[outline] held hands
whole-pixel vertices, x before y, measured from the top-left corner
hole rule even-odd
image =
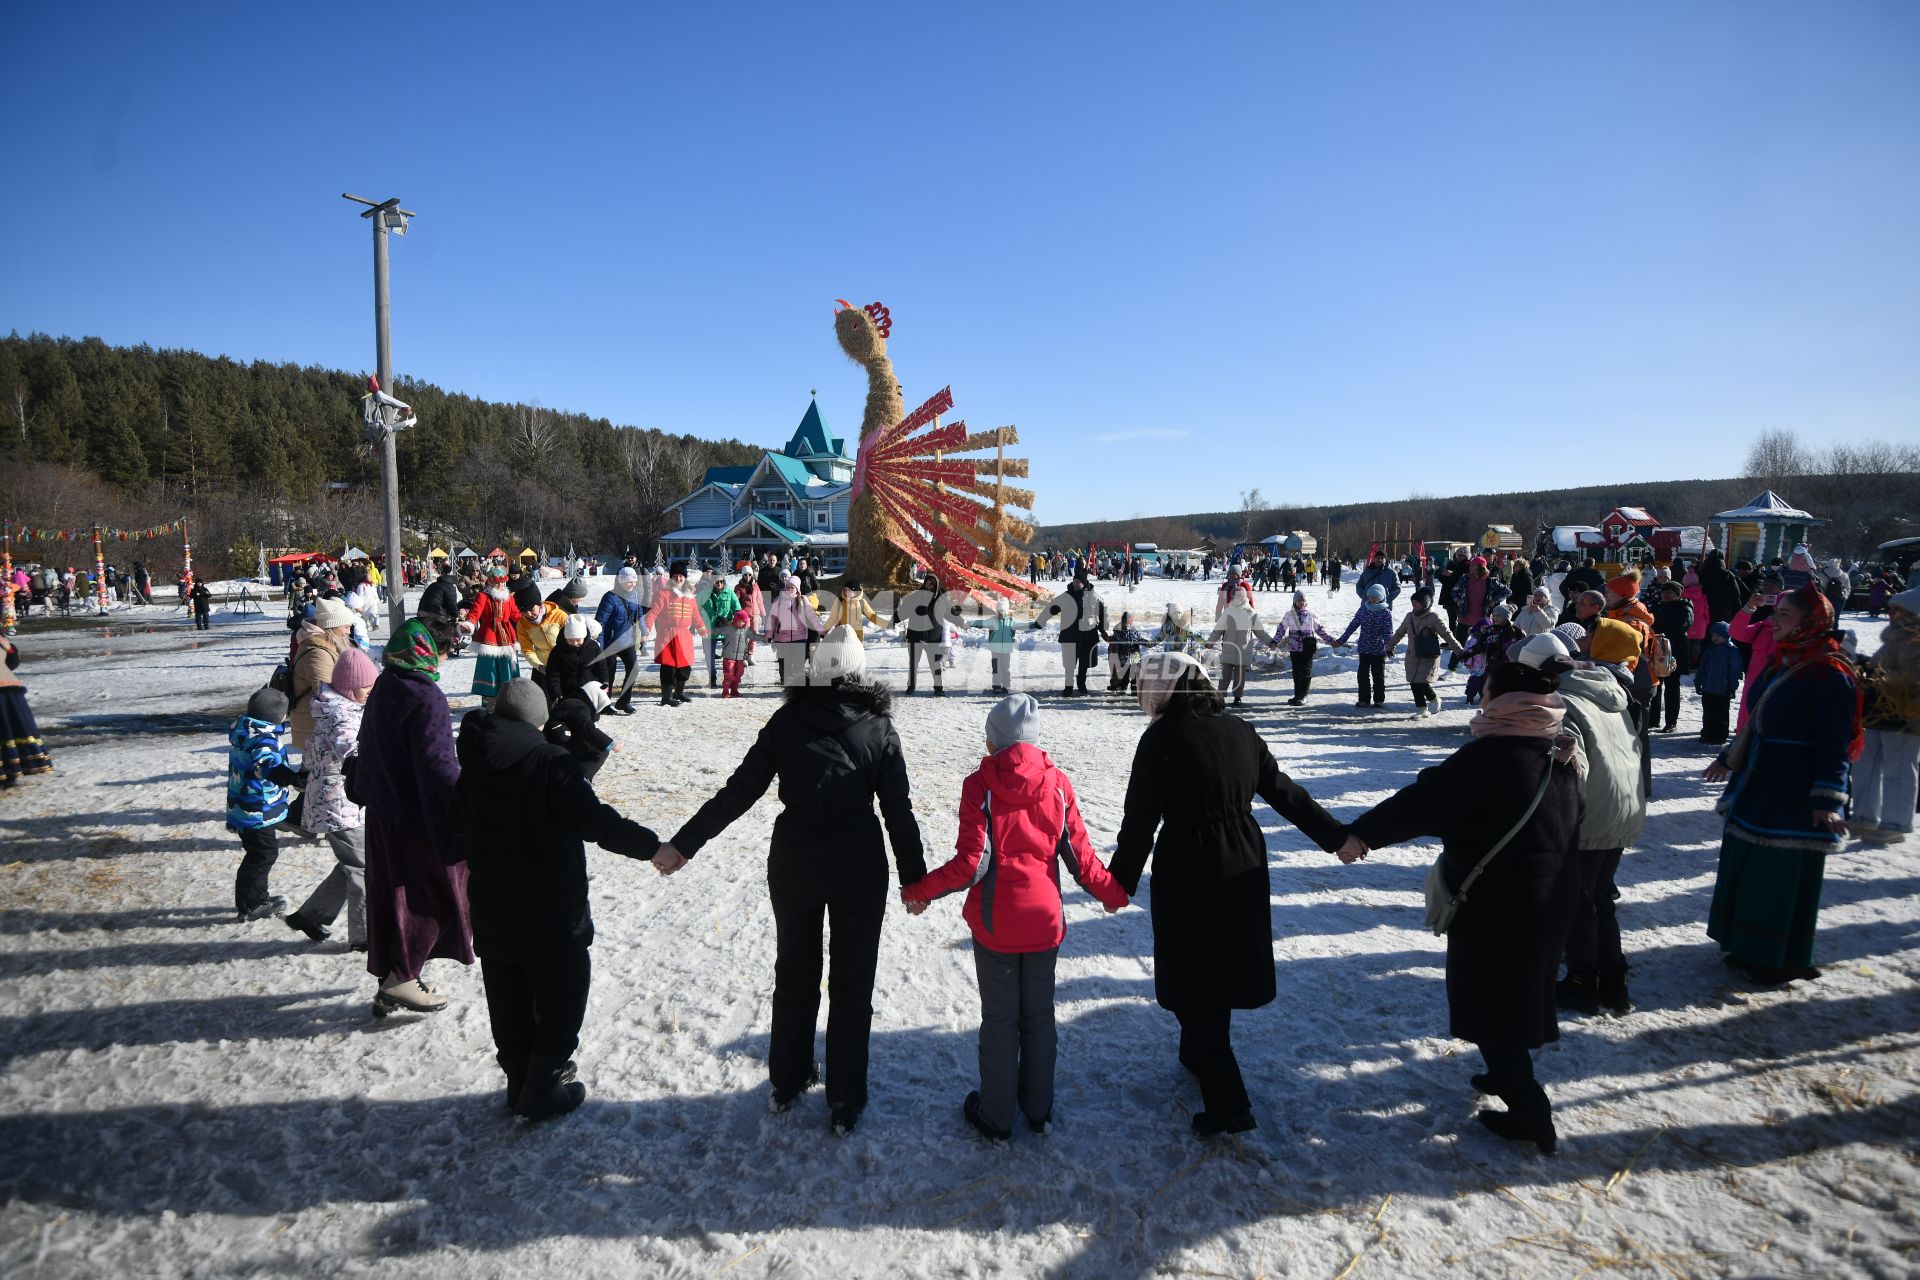
[[[1336,851],[1336,855],[1343,864],[1350,865],[1365,858],[1370,850],[1367,845],[1356,836],[1349,834],[1340,849]]]
[[[661,875],[672,875],[686,865],[687,859],[670,843],[662,845],[649,861]]]
[[[1704,780],[1709,783],[1720,783],[1726,781],[1730,776],[1730,770],[1723,761],[1716,759],[1705,768],[1702,775]]]
[[[908,898],[904,887],[900,892],[901,902],[909,915],[917,916],[925,912],[932,903],[925,901],[915,901]]]

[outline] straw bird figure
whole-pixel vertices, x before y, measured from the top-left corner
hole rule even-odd
[[[863,309],[842,302],[835,315],[835,334],[844,352],[867,372],[869,386],[853,480],[849,516],[849,575],[870,586],[907,584],[915,560],[933,570],[948,589],[968,593],[984,590],[1011,597],[1039,594],[1013,569],[1014,543],[1033,539],[1032,524],[1008,513],[1009,506],[1031,511],[1033,492],[1005,485],[1006,479],[1027,477],[1027,460],[1004,458],[1004,448],[1019,441],[1012,425],[970,434],[963,422],[937,426],[938,417],[952,408],[951,389],[942,391],[907,415],[887,350],[890,316],[879,303]]]

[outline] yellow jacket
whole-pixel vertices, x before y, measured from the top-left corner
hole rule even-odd
[[[532,617],[522,612],[515,625],[519,647],[526,655],[531,666],[544,671],[550,652],[557,644],[569,614],[553,602],[543,602],[542,611]]]
[[[885,624],[863,595],[856,595],[850,603],[844,596],[836,596],[826,617],[823,634],[842,624],[851,626],[857,638],[864,642],[864,626],[868,621],[883,628]]]

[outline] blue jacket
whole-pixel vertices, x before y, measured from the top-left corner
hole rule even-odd
[[[644,607],[638,599],[631,602],[624,600],[614,590],[608,590],[598,604],[595,617],[601,628],[600,645],[603,652],[611,647],[612,643],[623,638],[638,626],[645,613]]]
[[[226,826],[235,832],[275,826],[285,820],[290,797],[288,788],[297,782],[298,774],[287,764],[286,751],[279,738],[286,726],[264,722],[244,715],[237,719],[230,731]]]
[[[1386,655],[1390,650],[1395,626],[1391,608],[1384,605],[1377,607],[1364,602],[1336,643],[1344,643],[1358,628],[1360,636],[1357,646],[1358,652],[1364,655]]]
[[[1744,767],[1733,777],[1719,807],[1726,814],[1728,829],[1765,846],[1823,851],[1839,850],[1843,836],[1811,826],[1811,813],[1816,810],[1846,811],[1850,779],[1849,751],[1858,701],[1854,678],[1825,663],[1799,669],[1788,678],[1777,666],[1756,677],[1749,694],[1755,712],[1749,722],[1750,737]]]
[[[1364,600],[1369,587],[1377,583],[1385,588],[1387,601],[1390,605],[1400,592],[1401,586],[1398,573],[1391,565],[1369,566],[1360,573],[1355,585],[1356,593]]]
[[[1720,644],[1708,643],[1702,647],[1694,680],[1696,690],[1703,695],[1731,697],[1737,694],[1744,675],[1744,664],[1738,648],[1730,642]]]
[[[984,628],[988,630],[986,641],[990,651],[1000,653],[1010,653],[1016,646],[1016,634],[1014,626],[1009,618],[997,616],[993,618],[984,618],[968,620],[965,626]]]

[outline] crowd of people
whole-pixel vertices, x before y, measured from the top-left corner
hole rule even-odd
[[[1559,1138],[1531,1053],[1557,1037],[1561,1014],[1631,1013],[1615,876],[1647,823],[1652,732],[1674,726],[1667,688],[1693,670],[1709,738],[1723,741],[1704,777],[1724,783],[1725,832],[1707,931],[1732,963],[1763,984],[1811,978],[1824,858],[1851,837],[1896,840],[1912,830],[1920,752],[1920,590],[1889,595],[1887,638],[1871,662],[1854,659],[1821,587],[1759,581],[1742,601],[1713,559],[1644,581],[1632,569],[1590,586],[1570,569],[1564,599],[1472,556],[1451,582],[1415,586],[1396,622],[1397,577],[1378,556],[1353,581],[1362,605],[1341,636],[1321,625],[1303,591],[1270,627],[1257,613],[1251,576],[1231,569],[1209,634],[1170,609],[1155,638],[1109,612],[1085,569],[1020,625],[1003,605],[975,616],[931,573],[880,611],[850,582],[828,600],[778,563],[702,577],[687,563],[625,568],[591,619],[577,579],[543,593],[499,565],[475,595],[445,591],[389,640],[377,666],[355,643],[357,614],[323,593],[297,635],[285,688],[258,691],[230,737],[229,821],[244,843],[235,906],[244,919],[285,912],[266,887],[277,828],[328,839],[338,865],[285,922],[318,940],[345,909],[350,947],[365,948],[377,1012],[432,1013],[447,1002],[422,976],[431,959],[480,964],[508,1106],[532,1119],[567,1112],[585,1096],[574,1062],[590,979],[585,844],[593,843],[674,876],[777,784],[768,884],[778,940],[768,1074],[776,1111],[823,1082],[833,1128],[851,1130],[865,1107],[872,990],[891,862],[908,913],[962,892],[981,995],[980,1084],[960,1104],[964,1122],[995,1141],[1051,1124],[1055,1059],[1052,973],[1064,932],[1058,866],[1112,911],[1130,903],[1150,863],[1155,995],[1180,1026],[1176,1059],[1196,1076],[1204,1104],[1192,1127],[1204,1135],[1245,1131],[1256,1123],[1231,1038],[1232,1014],[1275,998],[1266,838],[1251,808],[1256,796],[1344,863],[1423,835],[1443,842],[1427,893],[1446,936],[1449,1028],[1484,1055],[1472,1087],[1505,1103],[1479,1113],[1492,1132],[1551,1151]],[[1366,813],[1342,819],[1281,772],[1260,733],[1236,714],[1252,647],[1264,643],[1291,656],[1296,706],[1309,694],[1313,651],[1358,637],[1360,705],[1380,706],[1383,661],[1401,645],[1416,708],[1429,714],[1443,653],[1466,662],[1471,740]],[[651,642],[664,706],[680,706],[703,646],[711,685],[730,697],[757,645],[772,645],[783,697],[726,785],[667,841],[595,798],[593,773],[618,744],[593,726],[632,693],[632,669],[610,659]],[[907,689],[944,697],[942,651],[959,628],[980,627],[995,659],[982,765],[962,786],[955,857],[929,870],[889,691],[866,674],[869,631],[896,627],[908,650]],[[1064,697],[1079,697],[1104,642],[1111,690],[1129,692],[1145,715],[1110,865],[1096,855],[1069,778],[1045,755],[1042,703],[1010,688],[1016,631],[1058,626]],[[474,647],[476,709],[450,740],[438,664],[463,639]],[[824,1071],[813,1052],[823,973],[828,1007]],[[1734,690],[1742,688],[1737,738],[1723,742]],[[489,798],[511,792],[525,803],[506,819]],[[297,767],[279,737],[286,722],[301,752]]]
[[[723,574],[680,563],[624,566],[591,614],[580,577],[542,583],[511,565],[442,574],[378,651],[361,580],[316,571],[290,591],[288,658],[229,731],[227,822],[241,843],[234,910],[325,940],[344,911],[348,947],[366,957],[376,1015],[433,1013],[448,1001],[424,976],[429,961],[479,962],[508,1107],[531,1119],[563,1114],[585,1097],[574,1060],[591,978],[586,843],[676,874],[777,785],[768,882],[778,940],[768,1074],[776,1111],[823,1083],[834,1129],[851,1130],[864,1109],[875,966],[891,876],[910,915],[962,893],[981,994],[980,1083],[960,1104],[964,1122],[995,1141],[1051,1124],[1056,1055],[1052,975],[1064,933],[1059,866],[1112,912],[1131,903],[1150,864],[1155,996],[1179,1024],[1176,1059],[1195,1076],[1205,1105],[1191,1123],[1204,1136],[1256,1125],[1232,1040],[1232,1015],[1275,998],[1268,854],[1255,797],[1344,863],[1423,835],[1443,842],[1428,881],[1429,921],[1446,934],[1449,1028],[1484,1055],[1472,1087],[1505,1103],[1479,1114],[1492,1132],[1551,1151],[1559,1138],[1531,1053],[1558,1036],[1560,1016],[1632,1012],[1615,877],[1648,822],[1652,733],[1672,731],[1690,673],[1726,821],[1706,933],[1753,982],[1780,984],[1812,979],[1824,859],[1851,839],[1888,843],[1911,834],[1920,779],[1920,590],[1891,591],[1876,605],[1890,620],[1877,653],[1857,659],[1823,577],[1787,581],[1797,566],[1728,568],[1712,554],[1699,563],[1603,577],[1588,564],[1553,573],[1473,555],[1409,589],[1380,555],[1351,578],[1360,608],[1335,636],[1300,589],[1277,617],[1262,618],[1246,566],[1228,567],[1210,629],[1170,605],[1155,634],[1108,610],[1087,567],[1027,616],[950,591],[933,572],[893,599],[770,557]],[[1356,644],[1358,706],[1383,705],[1385,660],[1400,650],[1417,713],[1432,714],[1443,654],[1465,665],[1470,740],[1365,813],[1340,818],[1281,771],[1261,734],[1236,714],[1258,646],[1288,656],[1296,708],[1308,699],[1316,651]],[[631,712],[637,674],[650,646],[663,708],[682,707],[704,650],[709,690],[740,697],[745,668],[770,647],[781,699],[724,787],[667,841],[597,799],[591,781],[618,744],[597,722]],[[891,628],[907,646],[906,692],[942,698],[957,637],[977,628],[993,665],[981,765],[962,785],[955,857],[930,870],[889,690],[867,675],[868,640]],[[1082,698],[1104,643],[1109,691],[1127,694],[1145,715],[1110,863],[1101,862],[1067,776],[1043,751],[1048,719],[1038,698],[1014,690],[1011,655],[1025,632],[1057,628],[1064,698]],[[6,783],[51,767],[17,678],[0,681]],[[268,886],[283,838],[325,840],[336,864],[293,911]],[[473,650],[476,709],[451,737],[440,663],[462,645]],[[828,1006],[824,1071],[813,1054],[823,972]]]

